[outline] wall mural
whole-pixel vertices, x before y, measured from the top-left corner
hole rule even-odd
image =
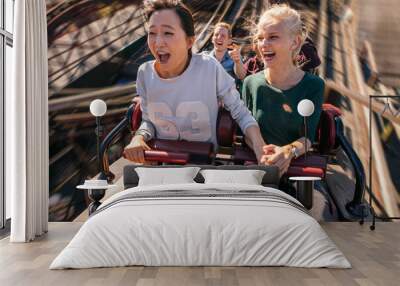
[[[311,213],[318,213],[321,220],[359,220],[364,212],[371,219],[367,203],[370,199],[378,216],[400,216],[400,181],[399,177],[400,163],[400,97],[393,97],[400,92],[400,74],[391,73],[390,80],[387,74],[377,72],[385,68],[379,44],[374,40],[375,34],[369,30],[362,9],[345,4],[349,1],[290,1],[290,5],[302,13],[304,25],[308,31],[310,49],[316,49],[321,62],[319,66],[309,70],[325,80],[324,102],[332,105],[328,115],[340,110],[344,136],[333,143],[329,150],[321,151],[329,161],[323,180],[314,184],[315,193]],[[75,189],[86,179],[93,178],[99,173],[95,130],[97,121],[89,111],[91,100],[102,99],[107,103],[107,112],[101,119],[103,130],[102,139],[123,119],[129,106],[135,101],[137,72],[140,65],[153,58],[147,45],[147,37],[142,1],[123,0],[117,1],[47,0],[49,86],[50,176],[50,221],[70,221],[76,219],[88,206],[90,202],[86,192]],[[186,2],[194,13],[196,40],[193,48],[194,52],[210,51],[213,47],[212,38],[215,25],[222,21],[232,24],[234,48],[239,50],[244,61],[256,58],[252,43],[252,35],[257,18],[269,1],[224,1],[195,0]],[[122,161],[124,147],[131,141],[132,133],[127,128],[117,136],[106,153],[110,166]],[[211,161],[215,164],[227,164],[224,158],[231,158],[230,164],[243,164],[246,160],[239,161],[228,147]],[[296,184],[288,180],[282,180],[281,185],[286,187],[289,194],[296,195]],[[374,163],[370,171],[370,138]],[[375,98],[370,102],[369,95],[384,95],[389,97]],[[257,71],[255,66],[247,65],[249,71]],[[153,117],[165,116],[154,110]],[[192,116],[190,110],[183,109],[185,115]],[[370,122],[368,109],[371,105],[372,115]],[[361,15],[360,19],[353,17],[354,13]],[[285,106],[285,110],[292,112],[290,106]],[[322,132],[325,140],[330,136]],[[307,64],[308,60],[303,58],[303,64]],[[239,91],[242,84],[238,81]]]

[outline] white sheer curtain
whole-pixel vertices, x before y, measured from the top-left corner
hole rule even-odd
[[[30,241],[46,232],[48,228],[48,144],[48,81],[47,58],[47,38],[46,7],[45,0],[17,0],[15,4],[14,33],[14,43],[13,54],[14,58],[13,85],[13,92],[6,97],[6,187],[10,188],[12,196],[11,217],[11,233],[10,242],[25,242]]]

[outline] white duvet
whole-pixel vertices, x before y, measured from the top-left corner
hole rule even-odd
[[[105,267],[136,265],[155,266],[280,266],[350,268],[350,264],[344,256],[314,219],[306,213],[295,199],[276,189],[251,185],[213,184],[181,184],[159,186],[135,187],[114,195],[102,204],[97,213],[88,219],[73,239],[51,264],[49,269]],[[157,192],[161,194],[176,190],[174,197],[144,197],[149,193],[153,194]],[[228,192],[227,196],[207,196],[208,191],[212,194],[219,192]],[[260,196],[252,196],[252,191],[262,192]],[[203,196],[189,196],[197,192]],[[228,195],[236,192],[241,196]]]

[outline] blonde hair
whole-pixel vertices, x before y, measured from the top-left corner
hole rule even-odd
[[[214,33],[216,29],[220,27],[225,28],[228,32],[229,37],[232,37],[232,26],[229,24],[225,22],[220,22],[216,24],[214,29]]]
[[[274,4],[262,14],[257,25],[257,34],[259,30],[263,28],[264,24],[271,18],[276,20],[281,21],[285,24],[292,35],[296,36],[300,36],[300,44],[298,48],[294,51],[292,57],[293,57],[293,61],[297,66],[297,61],[295,60],[299,53],[301,49],[301,47],[305,40],[307,36],[307,32],[303,23],[299,12],[294,9],[290,8],[290,6],[286,4]]]

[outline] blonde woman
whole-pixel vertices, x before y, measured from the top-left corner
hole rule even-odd
[[[264,147],[264,152],[267,156],[267,163],[279,166],[281,173],[285,173],[293,158],[304,154],[306,139],[309,147],[314,138],[320,115],[323,100],[324,82],[321,78],[301,70],[297,64],[296,59],[306,36],[299,13],[285,4],[271,6],[272,7],[263,13],[257,25],[256,38],[257,48],[264,65],[264,70],[250,76],[245,79],[242,91],[242,96],[248,107],[259,124],[263,138],[268,145]],[[304,99],[309,99],[315,104],[315,111],[308,121],[308,138],[304,137],[303,119],[297,111],[297,104]]]

